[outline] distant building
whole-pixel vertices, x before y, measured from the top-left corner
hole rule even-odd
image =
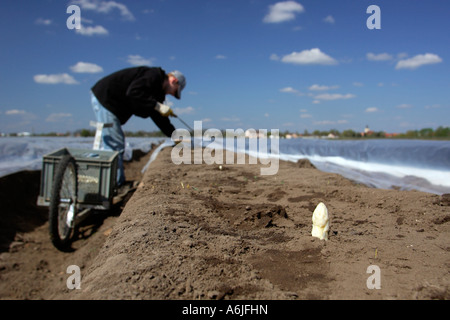
[[[296,133],[289,133],[287,134],[286,134],[285,138],[288,139],[299,138],[299,135]]]
[[[361,132],[361,135],[362,137],[372,135],[374,132],[370,129],[368,125],[367,125],[364,130],[364,132]]]
[[[338,137],[334,134],[332,133],[329,133],[327,137],[330,139],[334,139]]]
[[[388,138],[394,137],[399,135],[399,133],[385,133],[385,137]]]

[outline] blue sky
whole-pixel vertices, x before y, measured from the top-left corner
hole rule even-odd
[[[367,124],[374,131],[401,132],[429,127],[450,126],[450,2],[442,0],[322,0],[278,1],[260,0],[154,0],[150,1],[68,0],[1,0],[0,5],[0,132],[65,132],[88,127],[93,115],[90,103],[90,89],[100,78],[120,69],[137,65],[160,66],[167,71],[178,69],[186,75],[187,85],[180,100],[169,97],[168,102],[182,119],[193,126],[194,120],[202,120],[204,128],[233,129],[277,129],[295,132],[336,129],[362,131]],[[124,130],[157,130],[152,120],[134,117],[124,126]],[[66,12],[69,5],[77,5],[80,9],[82,30],[68,29],[66,22],[71,15]],[[366,21],[372,14],[366,12],[370,4],[380,7],[381,29],[368,29]],[[177,128],[185,127],[177,119],[172,120]]]

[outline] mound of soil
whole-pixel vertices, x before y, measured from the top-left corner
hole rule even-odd
[[[170,148],[165,148],[149,167],[132,197],[116,214],[98,217],[86,224],[74,244],[74,252],[58,252],[49,242],[44,214],[34,208],[33,191],[29,191],[30,202],[20,209],[11,208],[4,228],[13,239],[3,242],[5,250],[0,254],[0,299],[149,299],[153,300],[302,299],[449,299],[450,270],[449,217],[448,196],[439,196],[422,192],[372,189],[352,182],[338,175],[321,172],[306,163],[281,162],[278,174],[271,176],[260,176],[260,165],[251,165],[249,161],[242,165],[172,164]],[[312,213],[321,201],[327,206],[330,216],[329,241],[311,237]],[[66,271],[69,265],[79,265],[82,277],[80,290],[69,290],[66,283],[69,276]],[[141,169],[147,162],[149,154],[131,163]],[[27,227],[20,223],[21,217],[34,223]],[[18,190],[6,189],[10,198]]]
[[[2,206],[0,213],[0,299],[52,299],[61,288],[61,284],[65,282],[68,276],[66,272],[69,265],[78,265],[82,269],[91,264],[106,240],[129,197],[123,201],[116,204],[112,210],[107,212],[98,212],[86,219],[79,230],[71,252],[61,252],[54,248],[50,242],[48,230],[48,207],[41,207],[37,205],[40,185],[40,171],[23,171],[0,178],[0,199]],[[155,147],[147,155],[138,150],[133,153],[133,159],[129,162],[124,162],[127,181],[140,181],[142,177],[141,171]]]

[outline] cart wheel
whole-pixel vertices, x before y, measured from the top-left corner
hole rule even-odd
[[[61,159],[56,171],[52,187],[49,209],[49,232],[51,240],[54,246],[61,250],[67,249],[70,245],[74,228],[74,219],[76,215],[77,205],[77,172],[75,160],[72,156],[66,155]]]

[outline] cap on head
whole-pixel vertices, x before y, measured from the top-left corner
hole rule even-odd
[[[181,92],[184,88],[186,85],[186,80],[184,75],[179,71],[176,70],[169,73],[174,76],[178,81],[178,85],[179,84],[178,90],[175,96],[178,99],[182,98],[181,97]]]

